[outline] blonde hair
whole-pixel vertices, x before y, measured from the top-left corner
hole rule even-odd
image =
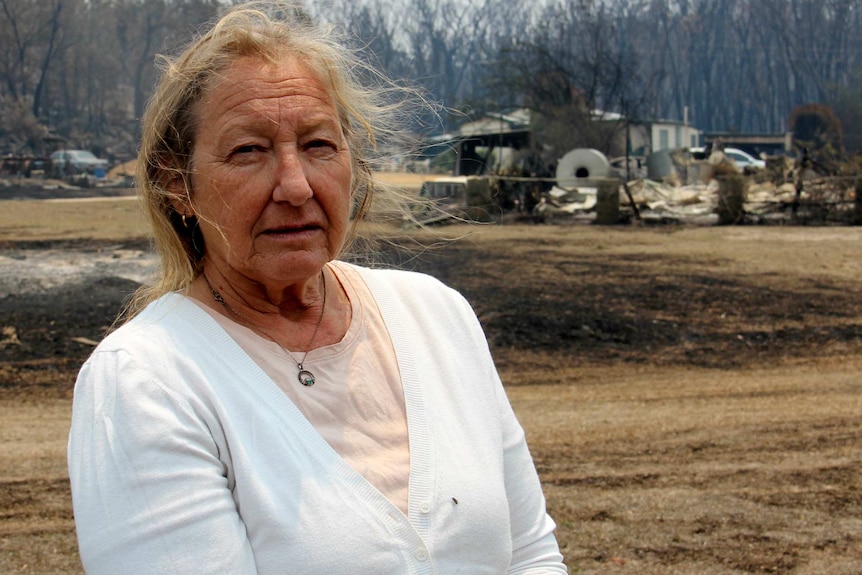
[[[197,124],[197,105],[215,79],[240,58],[253,57],[271,63],[287,55],[300,58],[317,75],[331,93],[353,160],[350,192],[353,204],[352,225],[343,251],[355,240],[357,224],[367,212],[374,192],[372,166],[379,156],[378,139],[399,136],[397,111],[403,109],[404,102],[418,95],[415,91],[399,86],[368,65],[331,29],[316,26],[295,1],[251,1],[232,7],[217,20],[207,32],[197,38],[175,59],[164,57],[162,76],[142,118],[142,141],[136,169],[136,182],[146,216],[152,228],[154,247],[161,259],[161,267],[154,283],[139,289],[127,305],[122,317],[131,318],[152,301],[166,293],[187,288],[199,273],[205,252],[203,239],[196,225],[189,226],[174,208],[174,201],[191,201],[191,159],[194,148]]]

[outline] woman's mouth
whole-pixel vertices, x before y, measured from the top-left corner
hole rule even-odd
[[[311,233],[320,230],[320,226],[313,224],[306,224],[304,225],[297,225],[281,226],[268,229],[263,232],[263,235],[272,237],[287,236],[296,236]]]

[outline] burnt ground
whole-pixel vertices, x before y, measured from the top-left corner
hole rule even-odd
[[[538,240],[526,255],[513,254],[505,239],[480,246],[460,241],[418,256],[393,252],[381,258],[391,264],[432,274],[463,293],[476,309],[497,359],[504,368],[511,349],[551,354],[566,350],[575,352],[570,361],[585,365],[615,362],[726,368],[738,368],[788,357],[820,356],[833,348],[862,350],[862,302],[858,287],[811,278],[783,284],[766,277],[729,275],[718,260],[690,271],[704,262],[667,255],[636,255],[566,254],[554,244],[543,250]],[[30,387],[28,373],[45,369],[76,370],[92,349],[73,338],[100,339],[114,321],[126,298],[139,286],[136,282],[116,277],[92,277],[33,293],[11,293],[0,299],[0,324],[14,327],[21,344],[0,346],[0,369],[16,371],[16,376],[0,378],[0,388]],[[121,243],[84,241],[14,243],[19,253],[48,248],[95,252],[104,249],[146,249],[146,239]]]
[[[817,280],[808,280],[785,286],[763,285],[762,278],[729,275],[718,260],[710,270],[688,270],[698,262],[665,255],[640,255],[609,256],[580,254],[575,259],[555,247],[530,250],[531,268],[539,261],[541,272],[533,274],[513,263],[511,268],[501,264],[508,259],[506,245],[484,246],[482,250],[453,246],[432,265],[417,265],[460,290],[472,302],[486,330],[491,346],[499,351],[514,347],[552,354],[566,348],[577,352],[578,361],[586,365],[616,361],[665,365],[736,368],[789,356],[821,355],[832,343],[862,348],[862,305],[858,289],[852,291]]]

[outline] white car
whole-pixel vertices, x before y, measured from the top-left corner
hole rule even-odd
[[[723,151],[726,156],[735,163],[735,164],[740,170],[746,167],[758,168],[761,169],[766,167],[766,163],[764,160],[755,157],[742,150],[735,148],[724,148]]]
[[[757,158],[738,148],[727,147],[722,150],[726,157],[733,162],[738,169],[742,170],[746,167],[759,168],[757,169],[765,168],[766,164],[764,160]],[[709,159],[706,155],[706,148],[702,147],[694,147],[689,150],[695,159]]]
[[[51,160],[55,170],[63,170],[68,166],[72,168],[75,172],[89,173],[93,173],[98,170],[104,172],[108,167],[108,160],[98,158],[90,152],[85,150],[59,150],[51,154]]]

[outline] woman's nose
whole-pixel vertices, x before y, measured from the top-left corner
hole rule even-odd
[[[296,150],[285,150],[278,154],[277,170],[273,195],[273,200],[277,202],[285,202],[297,207],[302,205],[313,196],[313,189],[308,181],[306,171],[301,158]]]

